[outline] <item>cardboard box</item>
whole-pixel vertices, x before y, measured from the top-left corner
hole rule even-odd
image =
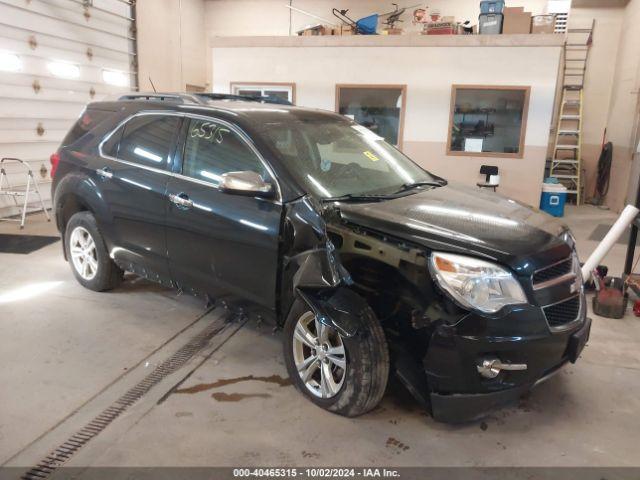
[[[382,33],[388,35],[400,35],[404,33],[404,30],[401,28],[384,28]]]
[[[531,33],[531,12],[524,12],[524,7],[505,7],[503,11],[504,16],[502,34],[527,34]]]
[[[429,35],[450,35],[455,33],[455,27],[454,23],[450,22],[429,22],[425,24],[422,34]]]
[[[539,34],[542,33],[555,33],[555,15],[551,14],[547,15],[537,15],[532,17],[531,33]]]
[[[342,26],[338,27],[340,33],[337,34],[341,35],[353,35],[354,33],[352,26],[348,25],[340,25]]]
[[[325,25],[314,25],[303,28],[297,32],[299,36],[315,36],[334,35],[336,34],[333,27]]]

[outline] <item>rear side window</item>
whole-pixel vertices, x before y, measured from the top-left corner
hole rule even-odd
[[[144,115],[132,118],[124,127],[118,150],[118,158],[130,162],[162,169],[166,169],[169,161],[174,139],[179,123],[179,117],[166,115]]]
[[[124,126],[121,126],[112,134],[109,137],[102,145],[102,154],[112,157],[117,157],[119,144],[121,139],[124,128]]]
[[[252,149],[239,135],[224,125],[214,121],[206,120],[192,119],[188,128],[183,161],[183,175],[217,184],[221,181],[221,174],[236,171],[252,171],[258,173],[266,180],[268,175],[264,166]]]
[[[115,113],[113,112],[105,110],[91,109],[86,109],[81,115],[74,125],[62,141],[62,146],[67,146],[74,143],[105,120]]]

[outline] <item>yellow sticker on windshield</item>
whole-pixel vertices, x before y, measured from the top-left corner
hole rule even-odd
[[[376,155],[369,151],[364,151],[363,154],[372,161],[378,161],[379,159]]]

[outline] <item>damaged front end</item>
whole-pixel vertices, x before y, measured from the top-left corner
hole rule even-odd
[[[400,381],[436,420],[451,422],[469,421],[484,415],[503,404],[512,401],[557,371],[568,362],[575,362],[588,338],[591,321],[587,320],[584,296],[577,281],[572,286],[561,282],[545,289],[536,289],[529,270],[514,274],[527,299],[519,305],[507,305],[494,313],[481,312],[461,305],[444,289],[429,269],[429,260],[434,250],[443,248],[442,242],[435,242],[430,248],[423,238],[417,241],[387,233],[370,224],[364,226],[338,204],[319,204],[308,196],[288,205],[284,226],[281,312],[286,313],[296,295],[308,305],[322,323],[333,327],[348,338],[358,334],[352,303],[354,291],[363,303],[374,311],[384,330],[394,371]],[[564,315],[573,299],[577,302],[575,318],[560,327],[550,327],[555,301],[561,301],[558,315]],[[569,247],[554,243],[554,256],[573,255]]]

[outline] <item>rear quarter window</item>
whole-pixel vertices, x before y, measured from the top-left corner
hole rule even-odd
[[[114,114],[114,112],[105,110],[91,109],[85,109],[73,126],[62,141],[62,146],[67,146],[73,144],[85,135]]]

